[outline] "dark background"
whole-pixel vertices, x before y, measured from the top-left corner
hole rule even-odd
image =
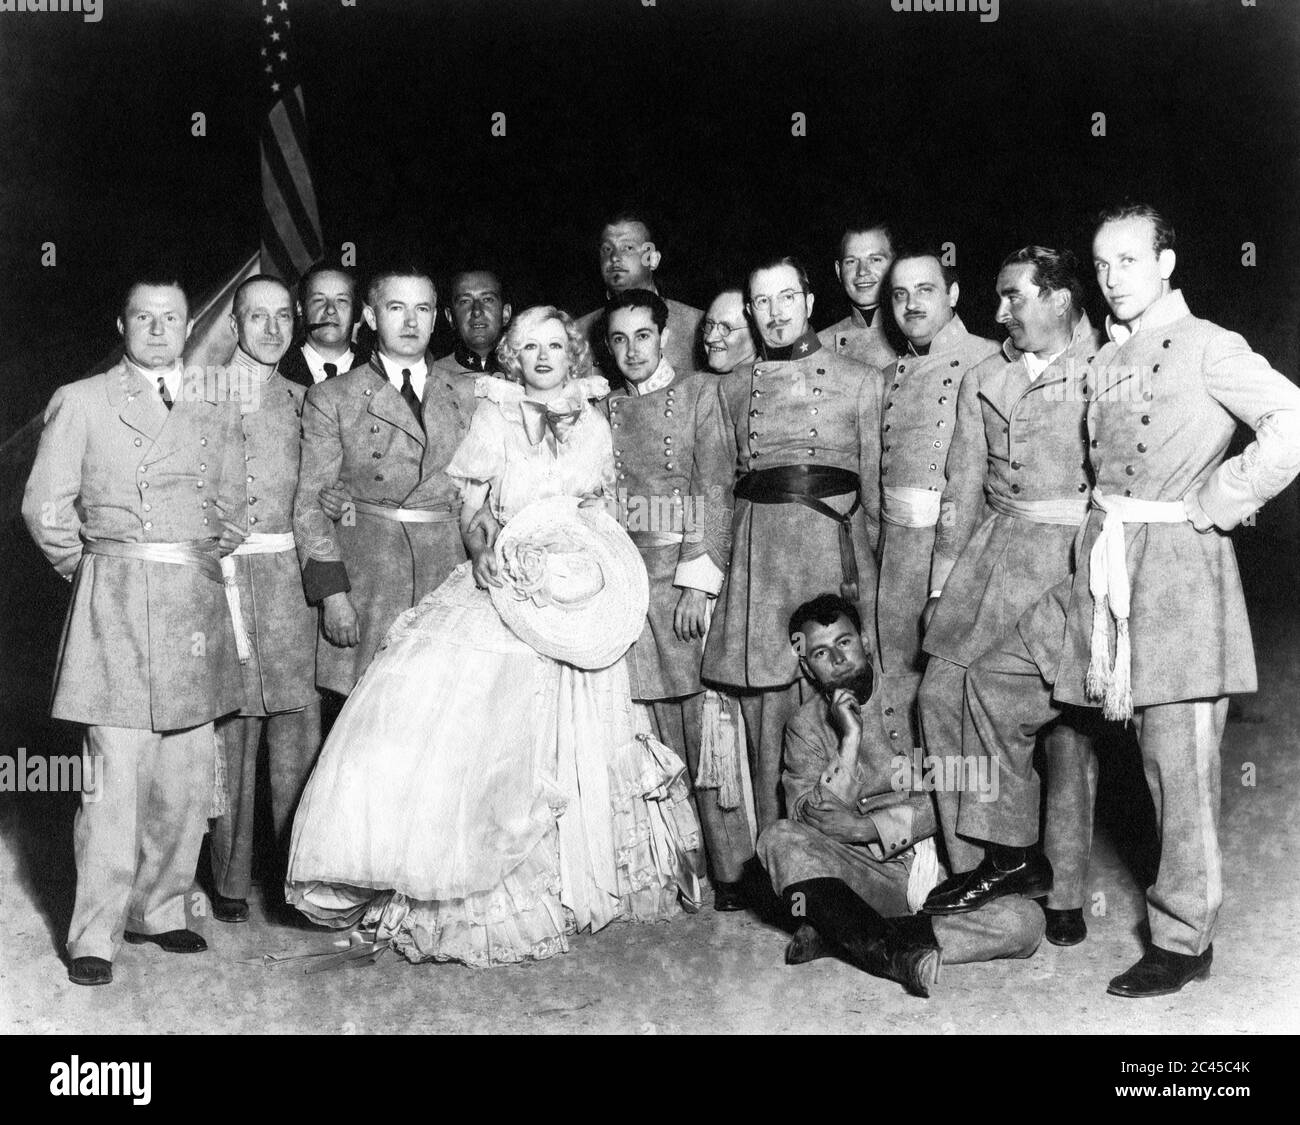
[[[1287,0],[1059,0],[1002,0],[998,21],[982,24],[977,13],[893,13],[888,0],[637,0],[356,0],[292,0],[295,41],[327,246],[355,241],[361,270],[391,249],[414,247],[443,275],[480,258],[499,263],[518,306],[547,299],[581,314],[603,298],[594,251],[601,216],[626,203],[647,205],[658,218],[664,291],[698,306],[759,251],[794,248],[814,266],[818,326],[844,314],[831,269],[842,217],[868,209],[957,246],[967,325],[994,336],[992,281],[1002,256],[1031,240],[1087,252],[1093,211],[1124,194],[1154,200],[1178,228],[1179,274],[1194,312],[1241,331],[1282,370],[1296,376],[1300,173],[1300,4]],[[104,0],[101,23],[70,14],[0,14],[0,334],[0,439],[32,416],[59,382],[81,375],[113,346],[115,304],[123,273],[138,259],[181,253],[196,302],[257,247],[260,189],[257,136],[264,110],[257,69],[259,0]],[[58,267],[41,268],[40,245],[56,242]],[[507,137],[490,136],[491,114],[507,113]],[[191,137],[191,113],[207,114],[207,137]],[[1240,265],[1244,241],[1258,245],[1258,267]],[[807,114],[807,137],[791,137],[793,112]],[[1091,136],[1092,113],[1106,113],[1107,136]]]

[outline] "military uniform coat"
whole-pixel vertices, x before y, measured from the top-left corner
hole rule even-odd
[[[645,628],[627,656],[633,698],[643,700],[678,698],[701,692],[702,640],[679,640],[673,628],[674,613],[683,588],[699,589],[710,595],[717,595],[730,557],[733,456],[723,421],[714,377],[690,371],[643,395],[628,387],[614,391],[605,403],[613,438],[617,496],[624,522],[643,556],[650,582],[650,601]],[[684,542],[656,545],[638,541],[638,533],[683,532]]]
[[[965,374],[1001,349],[994,341],[971,335],[956,313],[933,339],[927,355],[901,355],[885,378],[882,410],[880,483],[882,491],[898,486],[943,493],[946,461],[956,422],[958,393]],[[921,648],[920,616],[927,600],[935,527],[908,527],[890,523],[883,509],[877,611],[881,659],[887,672],[919,671]]]
[[[956,426],[946,462],[946,478],[935,542],[930,586],[943,592],[924,642],[925,651],[964,667],[1013,628],[1022,613],[1073,570],[1073,544],[1091,491],[1085,433],[1084,372],[1097,347],[1098,337],[1085,314],[1065,351],[1033,379],[1022,355],[1010,343],[967,373],[960,385]],[[1079,515],[1075,524],[1053,524],[1009,515],[989,507],[990,494],[1015,502],[1066,499],[1078,501]]]
[[[704,318],[701,310],[671,299],[665,299],[669,314],[667,324],[670,334],[664,356],[676,372],[682,373],[697,370],[696,345],[700,321]],[[622,382],[602,334],[605,328],[603,308],[597,308],[577,319],[577,326],[589,343],[593,362],[614,384]]]
[[[222,516],[243,523],[243,446],[238,405],[220,388],[187,378],[169,412],[149,376],[125,360],[107,372],[58,388],[47,407],[44,428],[24,497],[22,513],[33,538],[60,575],[74,582],[56,670],[52,716],[84,724],[166,732],[196,726],[239,708],[243,694],[231,623],[222,585],[192,566],[83,554],[83,538],[138,543],[171,543],[220,537]]]
[[[321,636],[317,648],[317,685],[341,693],[349,693],[396,617],[437,586],[465,556],[458,525],[459,485],[443,472],[468,429],[474,408],[474,379],[437,372],[430,359],[422,406],[424,429],[383,372],[377,353],[369,363],[308,389],[303,407],[301,464],[294,508],[294,529],[307,597],[315,603],[333,592],[348,591],[360,622],[360,644],[350,648],[337,647]],[[352,499],[393,507],[439,510],[449,517],[444,523],[402,523],[348,512],[336,525],[319,508],[319,490],[340,480]]]
[[[432,367],[438,371],[459,376],[471,376],[476,377],[481,374],[499,374],[499,369],[495,362],[495,357],[490,353],[486,360],[458,344],[457,349],[433,362]]]
[[[242,666],[245,694],[241,715],[264,715],[300,709],[316,700],[316,647],[318,612],[306,600],[297,553],[292,549],[278,553],[234,555],[243,618],[252,643],[251,659]],[[274,372],[259,388],[257,399],[240,415],[244,439],[243,518],[250,533],[280,534],[293,532],[293,505],[298,475],[300,443],[300,418],[306,389]]]
[[[1203,535],[1190,523],[1125,523],[1126,560],[1130,584],[1131,688],[1135,707],[1255,691],[1256,673],[1249,624],[1232,542],[1224,535],[1288,484],[1300,470],[1300,390],[1252,350],[1241,336],[1192,315],[1177,289],[1151,305],[1132,334],[1107,323],[1110,340],[1096,355],[1087,378],[1089,451],[1096,488],[1107,494],[1178,503],[1192,493],[1215,526]],[[1076,576],[1052,589],[1016,626],[1060,702],[1086,705],[1084,682],[1089,662],[1093,609],[1089,586],[1089,553],[1101,529],[1102,513],[1094,510],[1078,534]],[[1255,440],[1241,455],[1223,460],[1239,420],[1255,429]],[[1113,649],[1115,627],[1108,621]]]
[[[860,607],[870,637],[875,580],[874,551],[878,534],[879,492],[880,378],[873,369],[829,352],[810,331],[795,344],[796,359],[757,360],[718,379],[719,400],[737,477],[755,470],[794,465],[826,465],[858,474],[861,508],[852,518],[852,533],[860,580]],[[801,672],[788,638],[788,617],[799,604],[823,592],[838,592],[843,581],[837,522],[798,503],[758,504],[737,497],[734,508],[731,563],[713,615],[703,664],[703,679],[736,688],[776,688],[796,682]],[[848,495],[825,501],[841,512],[849,511],[855,497]]]
[[[897,354],[886,338],[882,325],[883,309],[878,305],[869,324],[858,309],[854,308],[848,317],[821,331],[818,336],[823,346],[836,353],[878,369],[883,373],[891,367],[897,358]]]

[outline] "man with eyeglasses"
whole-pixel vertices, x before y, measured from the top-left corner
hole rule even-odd
[[[873,552],[878,533],[878,480],[881,377],[876,370],[825,349],[808,325],[814,302],[804,269],[790,257],[766,260],[748,276],[749,311],[760,337],[760,358],[721,377],[719,388],[728,440],[734,444],[736,480],[731,563],[718,599],[705,650],[703,678],[740,692],[755,775],[755,804],[759,830],[779,819],[781,746],[786,722],[803,702],[799,659],[786,641],[788,617],[812,589],[836,589],[872,620],[876,576]]]
[[[742,289],[725,289],[714,298],[701,323],[702,342],[708,369],[720,375],[725,374],[754,361],[756,353],[755,343],[745,313],[745,298]]]
[[[907,341],[907,350],[885,375],[881,443],[882,528],[877,605],[880,657],[885,673],[916,673],[922,671],[921,618],[931,590],[930,574],[948,453],[956,422],[958,394],[965,372],[1001,350],[997,342],[970,334],[955,311],[959,295],[958,277],[937,249],[922,248],[900,253],[891,266],[887,287],[896,321]]]
[[[885,336],[880,305],[881,289],[894,257],[893,238],[889,228],[884,222],[871,219],[848,226],[842,236],[835,271],[851,307],[850,315],[818,334],[822,344],[840,354],[883,370],[893,364],[897,355]]]
[[[456,332],[457,342],[452,352],[434,362],[432,368],[459,376],[499,372],[495,349],[511,317],[511,305],[504,299],[502,283],[493,272],[483,269],[469,269],[455,274],[451,280],[450,299],[443,312],[449,325]]]
[[[662,261],[651,228],[644,216],[631,212],[620,212],[609,219],[602,229],[599,244],[599,262],[608,300],[629,289],[642,289],[661,295],[654,275]],[[674,300],[664,298],[669,311],[668,324],[669,337],[664,356],[679,374],[698,369],[693,348],[702,314],[699,309]],[[604,327],[604,306],[579,318],[576,324],[590,344],[593,360],[606,376],[617,382],[619,378],[617,365],[609,354]]]

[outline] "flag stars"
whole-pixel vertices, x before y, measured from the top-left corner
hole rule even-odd
[[[279,59],[282,61],[287,61],[289,55],[284,51],[279,52]]]
[[[279,32],[271,32],[270,38],[272,42],[278,42],[280,38]]]

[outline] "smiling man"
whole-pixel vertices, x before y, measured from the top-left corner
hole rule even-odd
[[[996,342],[968,333],[956,311],[959,295],[958,278],[937,250],[923,248],[901,252],[892,265],[887,283],[893,314],[909,345],[885,376],[881,446],[882,534],[877,612],[881,663],[887,672],[921,672],[921,618],[926,602],[946,461],[956,421],[958,391],[966,372],[1000,350]]]
[[[659,294],[655,275],[662,259],[648,220],[638,212],[622,212],[611,217],[602,228],[598,246],[600,269],[608,300],[625,291],[638,288]],[[666,355],[675,370],[682,373],[696,369],[694,345],[702,314],[700,310],[677,301],[664,298],[669,312],[668,325],[670,335]],[[598,308],[579,318],[577,323],[592,348],[592,354],[607,375],[616,380],[617,367],[608,353],[603,323],[604,308]]]
[[[1175,267],[1174,230],[1159,212],[1145,204],[1128,204],[1103,212],[1092,243],[1096,278],[1112,313],[1106,324],[1108,339],[1087,370],[1087,430],[1094,487],[1089,515],[1078,540],[1076,572],[1042,597],[999,644],[976,659],[968,672],[966,698],[973,730],[1000,770],[1002,796],[996,803],[961,802],[957,831],[987,845],[984,858],[965,880],[932,894],[925,908],[936,915],[968,911],[1001,896],[1050,888],[1051,872],[1037,855],[1039,783],[1032,762],[1036,732],[1059,715],[1063,704],[1100,708],[1105,718],[1133,722],[1158,819],[1161,853],[1157,878],[1146,894],[1151,944],[1138,962],[1110,982],[1109,992],[1124,997],[1163,996],[1208,973],[1222,888],[1219,842],[1220,748],[1229,695],[1256,690],[1256,673],[1246,608],[1229,532],[1300,473],[1300,390],[1250,349],[1243,337],[1192,315],[1170,279]],[[1240,455],[1224,459],[1239,421],[1254,429],[1254,440]]]
[[[884,334],[881,291],[894,257],[893,238],[888,225],[882,221],[867,219],[847,227],[842,236],[834,271],[852,308],[850,315],[818,334],[822,344],[836,352],[884,371],[891,366],[897,356]]]
[[[1030,245],[1007,257],[996,278],[997,318],[1009,334],[1002,352],[977,365],[962,380],[932,559],[924,650],[930,655],[918,698],[926,751],[941,759],[979,754],[978,740],[963,728],[965,672],[974,659],[1002,638],[1040,596],[1072,573],[1073,541],[1087,513],[1091,488],[1084,435],[1086,367],[1099,342],[1084,309],[1084,292],[1073,253]],[[1083,915],[1097,769],[1088,733],[1096,724],[1087,710],[1069,707],[1043,738],[1048,767],[1044,848],[1056,877],[1046,903],[1048,941],[1062,945],[1077,944],[1087,933]],[[966,874],[982,859],[982,849],[956,835],[959,793],[943,789],[935,792],[949,869]]]
[[[394,619],[440,583],[465,556],[459,529],[459,488],[443,471],[467,429],[474,408],[473,382],[434,368],[427,351],[436,312],[436,291],[429,273],[410,265],[380,270],[369,283],[363,317],[376,336],[376,350],[367,364],[316,385],[308,392],[303,409],[301,466],[294,510],[294,530],[308,599],[321,607],[321,635],[317,651],[317,684],[342,696],[349,693]],[[322,506],[321,490],[339,485],[350,499],[336,522]]]
[[[756,346],[745,312],[745,296],[742,289],[725,289],[715,297],[701,323],[701,336],[708,368],[716,374],[726,374],[753,361],[756,354]]]
[[[457,342],[452,352],[433,363],[435,368],[459,376],[500,372],[495,350],[511,317],[511,304],[504,299],[502,283],[495,273],[481,269],[460,271],[452,277],[449,299],[444,311],[448,324],[456,332]]]
[[[748,278],[749,312],[761,337],[761,357],[721,378],[719,391],[736,473],[731,562],[706,643],[703,678],[740,694],[755,775],[755,805],[760,829],[780,816],[780,753],[785,723],[803,699],[799,663],[783,639],[785,622],[808,588],[837,588],[872,614],[875,584],[874,548],[878,533],[879,487],[880,380],[875,370],[825,349],[808,325],[814,301],[804,269],[790,256],[764,261]]]

